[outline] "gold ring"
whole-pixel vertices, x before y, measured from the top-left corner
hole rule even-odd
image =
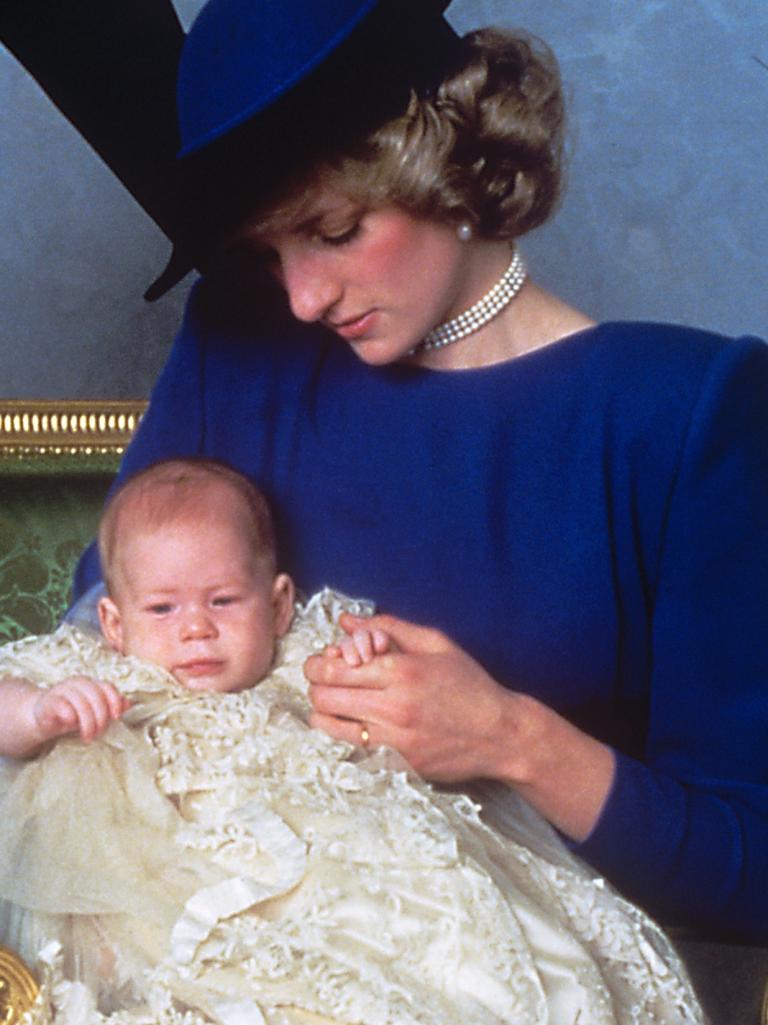
[[[360,743],[363,748],[366,749],[368,748],[370,741],[370,734],[366,724],[363,722],[361,722],[360,737]]]

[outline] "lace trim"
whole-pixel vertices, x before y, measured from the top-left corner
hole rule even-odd
[[[300,609],[274,672],[254,689],[234,694],[189,693],[156,667],[120,658],[73,628],[63,628],[45,643],[21,641],[4,650],[0,671],[33,674],[42,685],[83,669],[111,679],[135,702],[128,720],[141,731],[159,759],[154,783],[178,808],[182,825],[166,840],[183,866],[184,851],[202,856],[218,873],[204,878],[180,909],[169,936],[169,953],[147,972],[138,1000],[126,1009],[103,1013],[83,984],[62,978],[60,950],[50,945],[40,953],[44,992],[27,1025],[200,1025],[288,1024],[319,1014],[326,1021],[372,1025],[499,1025],[646,1023],[701,1025],[703,1018],[678,959],[658,928],[567,852],[544,823],[519,804],[520,831],[512,824],[505,838],[482,822],[479,806],[466,795],[437,792],[413,776],[391,751],[368,755],[306,727],[308,704],[301,666],[308,652],[332,640],[343,598],[325,591]]]

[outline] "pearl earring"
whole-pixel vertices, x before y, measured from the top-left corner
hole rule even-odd
[[[473,236],[473,230],[471,224],[465,221],[457,226],[456,232],[458,239],[462,242],[467,242],[471,240]]]

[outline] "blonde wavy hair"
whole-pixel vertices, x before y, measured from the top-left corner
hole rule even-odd
[[[296,223],[318,185],[332,186],[352,199],[371,206],[396,205],[414,215],[449,224],[469,222],[481,238],[511,240],[542,224],[552,214],[560,197],[563,180],[565,117],[562,85],[556,59],[547,45],[530,35],[490,28],[471,32],[462,39],[463,59],[430,95],[412,93],[405,111],[344,150],[321,159],[307,172],[294,176],[282,193],[254,216],[254,226],[265,235]]]

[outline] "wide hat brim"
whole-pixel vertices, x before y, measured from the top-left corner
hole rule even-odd
[[[332,5],[316,0],[209,0],[190,30],[182,53],[178,81],[178,108],[182,147],[179,155],[188,214],[184,232],[177,236],[174,258],[146,295],[153,300],[171,288],[193,265],[204,271],[211,269],[222,242],[241,221],[263,206],[302,170],[324,155],[331,154],[403,110],[411,89],[428,90],[440,80],[457,54],[459,38],[442,15],[449,0],[336,0]]]
[[[429,26],[437,23],[449,0],[334,0],[330,4],[319,0],[209,0],[193,23],[184,46],[179,68],[177,100],[182,157],[198,151],[268,108],[306,78],[338,50],[369,17],[378,27],[377,33],[362,40],[355,59],[361,83],[368,75],[368,60],[376,60],[383,46],[389,48],[391,58],[398,62],[398,37],[406,41],[416,25]],[[422,64],[430,65],[430,51],[421,51]],[[413,73],[406,63],[402,68],[405,75]]]

